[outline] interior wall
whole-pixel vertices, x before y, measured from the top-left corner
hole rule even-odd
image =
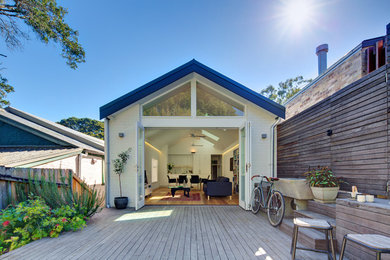
[[[159,152],[152,148],[148,145],[145,145],[145,149],[144,168],[145,169],[148,183],[152,185],[152,189],[155,189],[159,187],[159,180],[160,178],[159,173],[158,176],[158,181],[153,183],[152,180],[152,159],[154,159],[158,161],[158,173],[163,169],[162,168],[161,163],[160,152]]]
[[[235,149],[232,149],[226,153],[222,155],[222,176],[227,177],[231,180],[229,181],[233,181],[233,171],[230,171],[230,158],[234,157],[233,156],[233,150]]]
[[[211,173],[211,154],[222,154],[221,150],[214,147],[211,143],[207,141],[202,138],[196,138],[188,137],[180,140],[177,144],[170,146],[168,152],[169,154],[168,159],[172,159],[175,165],[181,165],[181,163],[185,164],[189,163],[193,168],[193,174],[198,175],[202,178],[207,178]],[[192,146],[192,144],[202,145],[204,146]],[[195,153],[191,155],[191,151],[195,151]],[[191,160],[193,157],[193,166]],[[171,161],[167,162],[171,164]]]

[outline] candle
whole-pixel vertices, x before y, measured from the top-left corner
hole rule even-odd
[[[357,195],[357,201],[360,202],[365,202],[366,200],[366,196],[364,195]]]
[[[374,195],[366,195],[366,201],[369,202],[374,202]]]

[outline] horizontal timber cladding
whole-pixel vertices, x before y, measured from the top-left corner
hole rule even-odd
[[[382,67],[357,81],[349,85],[327,98],[278,125],[277,130],[277,165],[278,177],[303,177],[303,173],[311,167],[322,166],[330,166],[338,177],[342,177],[348,184],[344,184],[342,188],[349,189],[351,185],[356,185],[360,191],[378,195],[387,195],[386,189],[389,178],[390,161],[388,157],[390,145],[390,116],[390,103],[389,99],[390,89],[390,84],[386,79],[386,73],[390,75],[390,65]],[[332,130],[332,135],[328,136],[328,130]]]

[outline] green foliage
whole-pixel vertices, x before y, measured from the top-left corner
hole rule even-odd
[[[197,90],[197,115],[200,116],[237,116],[237,110],[233,106],[214,96],[206,92],[204,94],[201,90]]]
[[[94,185],[90,187],[81,181],[81,189],[78,191],[71,189],[72,179],[73,178],[71,174],[67,178],[60,176],[61,185],[55,182],[54,172],[48,175],[48,179],[47,181],[43,175],[39,180],[37,177],[33,178],[29,175],[29,181],[28,185],[20,184],[16,185],[16,197],[14,203],[22,202],[27,200],[29,196],[39,196],[50,208],[57,209],[66,206],[70,206],[76,211],[78,215],[82,215],[86,217],[91,217],[100,210],[103,204],[104,198],[97,190]]]
[[[32,241],[47,237],[57,237],[61,232],[68,231],[75,231],[82,229],[86,226],[86,218],[82,215],[78,214],[76,210],[68,205],[59,207],[58,209],[51,209],[40,197],[32,197],[24,202],[20,203],[14,207],[11,206],[0,212],[0,255],[20,247]]]
[[[143,112],[143,116],[191,116],[191,95],[190,88],[186,88],[185,90],[177,93],[167,95],[162,97],[163,100],[158,100],[157,103],[153,104],[150,106],[145,106]]]
[[[280,104],[283,104],[289,99],[302,89],[302,87],[311,82],[312,81],[311,79],[307,80],[306,80],[301,76],[296,76],[298,77],[288,79],[283,82],[280,82],[278,87],[277,89],[272,85],[270,85],[259,93],[270,99]]]
[[[317,168],[313,169],[309,169],[309,171],[305,172],[306,179],[310,186],[315,187],[337,187],[344,182],[335,176],[330,168],[326,166],[318,166]]]
[[[68,127],[72,129],[103,140],[104,138],[104,123],[101,121],[96,120],[88,118],[81,118],[71,117],[66,119],[62,119],[61,121],[57,122],[58,123],[64,126]]]
[[[172,163],[168,163],[167,165],[168,171],[172,171],[172,169],[173,169],[175,165]]]
[[[67,64],[73,69],[77,68],[77,64],[80,63],[85,62],[85,53],[78,41],[78,32],[74,30],[66,23],[64,19],[68,11],[64,8],[57,4],[57,0],[13,0],[0,3],[0,19],[2,22],[0,25],[0,32],[5,39],[5,41],[8,47],[16,47],[21,45],[21,39],[28,37],[19,27],[17,20],[23,20],[38,36],[45,44],[51,41],[61,44],[62,50],[62,56],[67,60]]]
[[[9,81],[0,74],[0,107],[2,107],[8,105],[9,105],[9,101],[7,99],[7,95],[10,93],[14,92],[14,88],[10,85],[7,82]]]
[[[62,57],[66,59],[66,63],[73,69],[76,69],[79,63],[85,62],[85,52],[78,40],[78,32],[70,27],[65,21],[65,17],[68,12],[65,8],[59,5],[56,0],[4,0],[0,2],[0,35],[4,38],[5,42],[9,48],[19,48],[22,44],[22,40],[29,38],[27,33],[22,30],[20,20],[24,22],[39,38],[43,43],[55,42],[62,46]],[[12,87],[7,84],[7,80],[0,76],[0,105],[8,105],[9,101],[5,99],[5,94],[9,93],[14,91]]]
[[[122,198],[121,180],[121,174],[123,173],[125,165],[130,156],[131,150],[131,148],[127,149],[129,150],[124,151],[119,154],[117,159],[113,160],[114,171],[117,175],[118,174],[119,179],[120,195]]]

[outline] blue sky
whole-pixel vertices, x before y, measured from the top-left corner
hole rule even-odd
[[[31,33],[22,50],[8,50],[0,43],[1,53],[6,54],[8,58],[0,58],[4,69],[2,73],[15,87],[16,92],[9,95],[11,106],[50,120],[56,121],[72,116],[99,119],[99,107],[171,70],[194,58],[210,67],[256,91],[260,90],[271,84],[277,85],[280,81],[300,75],[306,78],[314,78],[317,74],[317,59],[314,49],[320,44],[329,43],[328,66],[336,61],[363,40],[384,35],[386,26],[390,21],[390,1],[365,1],[361,0],[329,1],[301,0],[310,8],[297,17],[290,12],[295,8],[291,1],[198,0],[134,1],[119,1],[112,3],[105,1],[69,0],[60,2],[70,10],[66,21],[81,34],[79,39],[86,52],[86,63],[80,65],[77,70],[70,69],[60,54],[60,48],[54,44],[44,45]]]

